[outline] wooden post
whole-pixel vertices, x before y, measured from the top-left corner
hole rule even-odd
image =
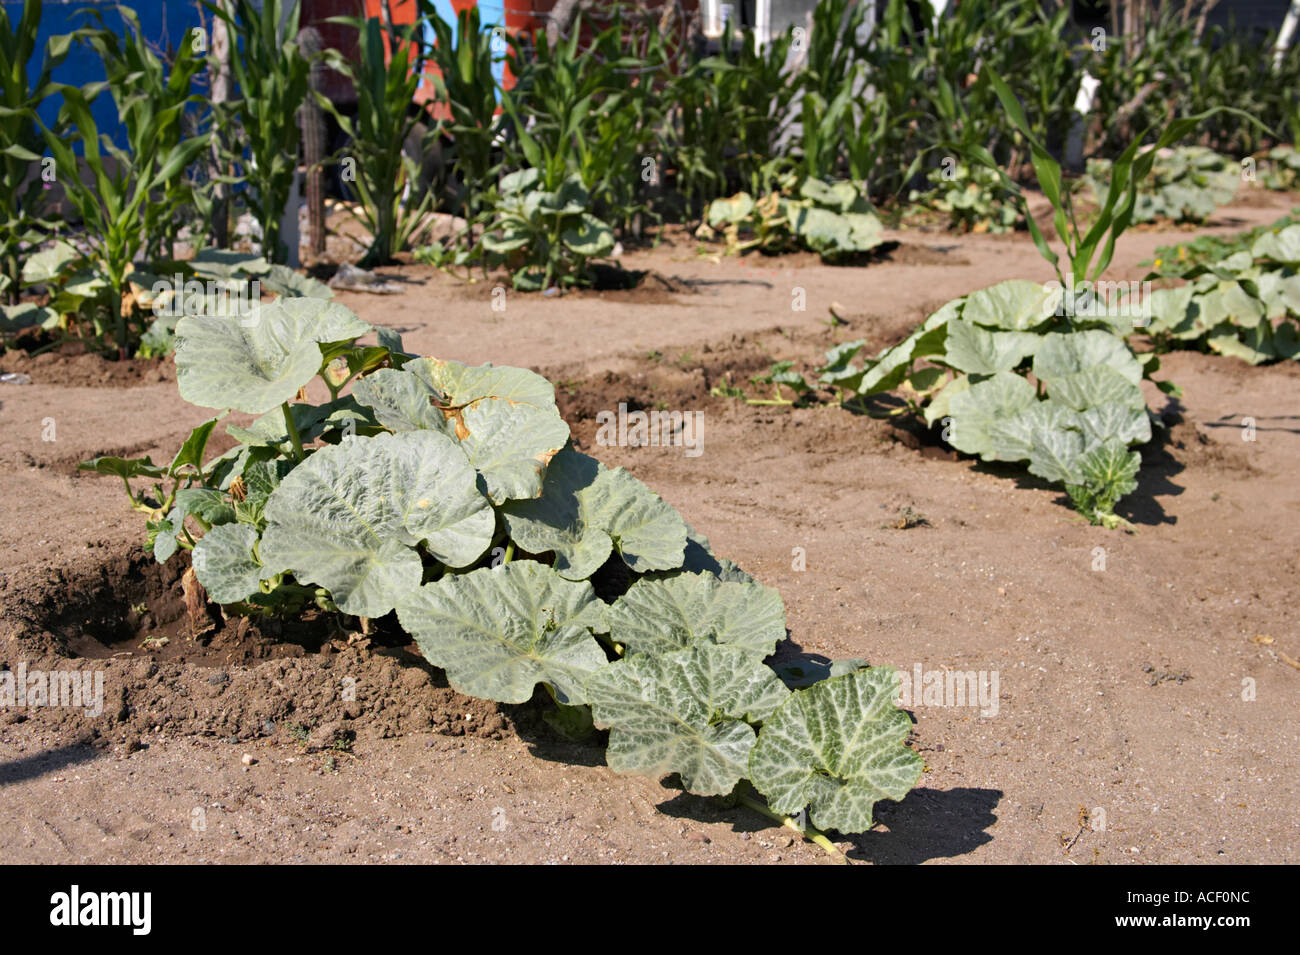
[[[213,130],[210,168],[214,177],[226,174],[223,163],[224,141],[222,106],[229,100],[231,83],[229,26],[219,15],[213,17],[209,63],[211,99],[217,128]],[[222,249],[229,247],[230,202],[230,190],[226,182],[214,182],[211,230],[215,246]],[[217,4],[225,13],[230,13],[230,0],[217,0]]]
[[[313,27],[306,27],[299,31],[298,44],[303,55],[311,60],[310,77],[310,92],[301,109],[300,115],[306,171],[306,195],[309,229],[309,249],[313,257],[323,256],[326,250],[326,241],[322,162],[325,154],[325,124],[323,112],[313,95],[324,90],[324,64],[318,57],[323,45],[319,32]]]

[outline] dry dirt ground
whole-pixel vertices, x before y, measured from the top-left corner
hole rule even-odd
[[[1186,389],[1180,403],[1151,395],[1169,429],[1146,453],[1139,491],[1120,505],[1136,532],[1109,532],[1079,523],[1057,493],[1020,473],[956,459],[928,437],[835,407],[767,408],[709,395],[719,380],[741,385],[776,358],[813,362],[835,342],[864,336],[873,350],[896,340],[940,302],[1005,278],[1049,278],[1029,239],[904,232],[895,251],[867,267],[827,268],[805,258],[707,261],[689,240],[627,255],[625,264],[663,276],[633,291],[546,297],[510,293],[494,311],[491,283],[468,284],[416,265],[390,270],[410,287],[401,296],[340,295],[364,319],[400,328],[410,350],[468,362],[518,363],[551,376],[581,447],[645,480],[727,555],[784,596],[792,642],[808,654],[862,657],[908,670],[997,673],[996,707],[914,705],[914,745],[928,765],[919,787],[900,804],[882,804],[877,829],[840,845],[867,862],[1081,863],[1294,862],[1300,854],[1299,635],[1293,614],[1300,530],[1300,365],[1251,368],[1231,359],[1185,353],[1166,358],[1164,372]],[[0,711],[0,858],[8,862],[822,862],[824,855],[752,812],[689,796],[664,783],[611,773],[596,747],[556,741],[533,706],[501,707],[464,699],[396,639],[229,631],[198,647],[176,628],[178,564],[161,570],[139,555],[142,529],[111,480],[76,472],[76,461],[98,454],[169,456],[190,428],[209,414],[179,401],[169,366],[108,367],[90,355],[26,363],[31,386],[0,385],[0,665],[102,670],[107,704],[100,717],[49,709]],[[705,412],[704,451],[596,446],[595,413],[619,405]],[[1221,212],[1205,231],[1226,233],[1277,218],[1288,197],[1256,195]],[[1134,232],[1119,244],[1114,276],[1137,279],[1155,247],[1189,233]],[[1242,441],[1244,416],[1257,420],[1256,442]],[[152,652],[140,640],[160,633],[172,641]],[[848,327],[826,324],[833,301]]]

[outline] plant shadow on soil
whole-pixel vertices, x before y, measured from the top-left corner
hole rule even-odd
[[[94,748],[81,741],[50,750],[46,750],[0,764],[0,787],[12,785],[37,778],[91,761],[102,754]]]
[[[1116,512],[1133,524],[1151,526],[1177,523],[1177,518],[1167,512],[1157,498],[1179,496],[1185,490],[1170,479],[1186,467],[1173,452],[1184,447],[1178,429],[1187,424],[1181,403],[1176,399],[1170,399],[1160,415],[1161,427],[1154,427],[1152,440],[1140,448],[1142,459],[1137,489],[1120,501]],[[904,445],[926,457],[962,460],[963,456],[952,449],[943,441],[939,427],[928,427],[922,418],[906,411],[906,403],[892,396],[873,396],[865,401],[846,403],[845,408],[854,413],[878,418],[889,413],[887,420],[894,436]],[[1055,503],[1068,509],[1071,501],[1058,485],[1029,473],[1023,464],[972,459],[971,467],[974,472],[1011,480],[1021,489],[1058,491]]]

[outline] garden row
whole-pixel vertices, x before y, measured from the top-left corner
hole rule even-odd
[[[135,349],[151,324],[139,276],[190,274],[175,249],[229,244],[230,224],[242,208],[253,217],[258,248],[269,265],[287,261],[280,226],[298,169],[304,109],[328,111],[350,138],[341,153],[323,158],[353,198],[369,242],[366,263],[387,262],[405,248],[440,266],[508,269],[515,288],[538,289],[590,282],[590,262],[668,222],[702,222],[702,236],[725,236],[733,250],[808,248],[836,261],[879,244],[879,216],[924,207],[959,228],[1004,229],[1024,224],[1007,182],[973,158],[982,151],[1019,182],[1030,150],[986,76],[1003,75],[1022,111],[1026,131],[1058,157],[1075,129],[1091,162],[1080,183],[1100,199],[1110,179],[1109,161],[1151,124],[1212,110],[1197,131],[1203,149],[1160,160],[1156,188],[1140,199],[1134,218],[1201,219],[1232,194],[1243,158],[1260,155],[1260,180],[1285,189],[1295,182],[1296,154],[1274,144],[1294,137],[1300,116],[1288,92],[1300,78],[1300,54],[1293,49],[1274,65],[1266,40],[1230,30],[1203,35],[1196,22],[1166,11],[1139,36],[1120,38],[1076,28],[1064,4],[1050,14],[1031,0],[965,2],[939,16],[913,19],[904,0],[889,0],[876,24],[864,23],[866,5],[838,0],[818,4],[811,31],[791,30],[759,48],[750,33],[727,35],[716,54],[700,58],[688,23],[653,24],[619,12],[551,41],[544,32],[502,38],[481,28],[476,9],[461,12],[455,31],[424,2],[421,21],[401,28],[349,19],[360,40],[354,61],[332,50],[310,55],[298,41],[297,4],[243,0],[209,7],[233,35],[230,98],[214,98],[212,47],[192,41],[163,56],[148,43],[130,11],[121,10],[125,30],[111,30],[104,17],[35,51],[42,4],[29,0],[15,24],[0,11],[0,123],[6,144],[0,166],[0,293],[8,297],[4,331],[15,332],[38,314],[52,336],[74,335],[125,354]],[[107,80],[76,89],[50,80],[62,60],[84,45],[102,59]],[[310,73],[318,61],[349,75],[357,92],[356,113],[345,113],[312,89]],[[23,263],[53,235],[73,238],[77,253],[58,274]],[[100,135],[89,104],[101,95],[113,98],[126,142]],[[425,244],[433,211],[457,215],[462,226],[450,242]],[[412,105],[421,82],[431,82],[445,120]],[[1088,76],[1098,82],[1091,121],[1075,111],[1080,86]],[[56,214],[50,180],[56,180],[81,227],[75,230]],[[47,128],[36,111],[50,96],[62,99],[57,121]],[[25,294],[58,314],[14,309]],[[496,76],[503,57],[515,82],[504,90]]]

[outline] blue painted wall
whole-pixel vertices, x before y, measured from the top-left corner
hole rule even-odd
[[[193,0],[125,0],[121,5],[136,11],[145,38],[163,50],[174,49],[187,35],[189,30],[201,24],[198,6]],[[88,10],[98,10],[111,28],[125,32],[124,22],[116,10],[118,3],[99,0],[44,0],[37,52],[29,69],[38,70],[47,39],[98,22]],[[74,45],[67,58],[53,74],[54,81],[79,86],[105,78],[98,55],[86,45]],[[117,121],[117,110],[109,94],[106,90],[93,102],[92,111],[101,132],[112,137],[118,145],[125,146],[124,133]],[[59,97],[53,97],[42,104],[39,112],[46,125],[54,123],[61,101]],[[13,24],[21,17],[23,6],[22,0],[0,0]]]

